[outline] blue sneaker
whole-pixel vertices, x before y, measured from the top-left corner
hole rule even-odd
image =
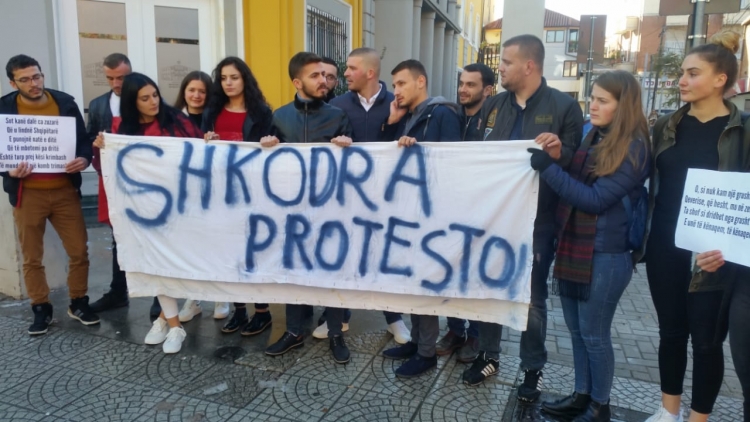
[[[424,357],[418,354],[415,354],[395,371],[396,376],[400,378],[409,378],[416,377],[423,374],[437,366],[437,355],[430,357]]]

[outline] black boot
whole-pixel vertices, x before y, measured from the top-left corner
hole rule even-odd
[[[569,418],[573,418],[583,413],[587,408],[591,400],[590,394],[581,394],[574,392],[573,394],[561,399],[549,402],[542,403],[542,407],[543,411],[549,414]]]
[[[53,309],[51,303],[41,303],[43,304],[32,305],[32,310],[34,314],[34,321],[31,325],[28,330],[29,335],[33,336],[46,334],[49,326],[52,322]]]
[[[579,416],[574,419],[573,422],[611,422],[611,414],[610,409],[609,402],[605,404],[601,404],[594,401],[591,401],[585,412]]]

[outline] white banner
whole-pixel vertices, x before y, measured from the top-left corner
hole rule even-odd
[[[211,142],[171,138],[130,137],[106,134],[102,160],[103,175],[121,268],[127,271],[130,295],[165,295],[208,300],[243,302],[297,303],[462,317],[502,323],[517,329],[525,329],[530,292],[533,222],[536,215],[538,176],[530,167],[528,149],[534,141],[498,142],[423,143],[411,148],[398,148],[396,143],[370,143],[341,148],[328,144],[285,144],[265,150],[255,143]]]
[[[76,123],[74,117],[56,116],[10,115],[0,115],[0,171],[8,171],[17,167],[20,162],[27,162],[34,166],[33,173],[63,173],[67,164],[75,158],[76,146]]]
[[[700,253],[713,250],[721,250],[725,260],[750,267],[750,173],[723,172],[695,169],[689,169],[685,185],[681,210],[675,235],[675,242],[677,247]]]

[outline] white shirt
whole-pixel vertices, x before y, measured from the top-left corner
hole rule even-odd
[[[111,96],[110,94],[110,99],[109,103],[111,112],[113,117],[120,117],[120,108],[121,98],[113,92]]]
[[[379,89],[375,95],[368,99],[359,94],[360,93],[357,94],[359,98],[361,104],[366,111],[370,111],[368,110],[374,105],[375,101],[377,98],[382,89],[382,85],[380,83],[379,85]]]

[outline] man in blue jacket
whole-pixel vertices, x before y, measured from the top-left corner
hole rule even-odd
[[[391,102],[389,116],[383,130],[385,139],[399,141],[399,146],[410,147],[416,142],[448,142],[461,140],[462,121],[459,115],[459,106],[440,97],[430,98],[427,92],[428,82],[425,69],[418,60],[406,60],[397,65],[392,72],[395,100]],[[392,359],[409,359],[395,371],[397,377],[406,378],[418,376],[437,366],[436,342],[439,335],[439,320],[437,315],[411,315],[412,323],[411,340],[404,345],[384,351],[384,357]]]
[[[74,117],[76,126],[75,139],[75,158],[66,164],[64,171],[57,173],[34,173],[31,163],[22,162],[15,168],[1,173],[4,191],[9,195],[23,258],[24,280],[34,315],[34,320],[28,330],[29,335],[46,334],[52,321],[53,309],[49,299],[49,288],[42,260],[44,253],[44,231],[48,219],[60,237],[69,259],[67,281],[71,301],[66,314],[87,326],[99,324],[99,317],[90,310],[87,297],[89,262],[88,255],[87,234],[80,202],[81,171],[87,168],[92,158],[92,148],[87,136],[83,119],[73,97],[63,92],[44,88],[44,75],[38,62],[27,55],[18,55],[11,58],[6,65],[6,72],[11,86],[15,91],[0,98],[0,114],[11,115],[60,116]]]
[[[345,111],[352,126],[352,142],[366,142],[389,141],[393,139],[383,138],[381,128],[383,122],[390,116],[390,104],[394,99],[394,95],[388,91],[385,82],[379,81],[381,65],[381,61],[378,52],[371,48],[357,48],[350,53],[347,60],[347,67],[344,74],[350,91],[331,100],[330,104]],[[388,326],[387,331],[394,335],[394,340],[400,344],[404,344],[410,340],[410,333],[403,321],[400,313],[384,311],[384,315]],[[317,338],[326,338],[328,327],[322,318],[319,325],[312,335]],[[347,330],[350,312],[347,312],[344,319],[344,326]]]

